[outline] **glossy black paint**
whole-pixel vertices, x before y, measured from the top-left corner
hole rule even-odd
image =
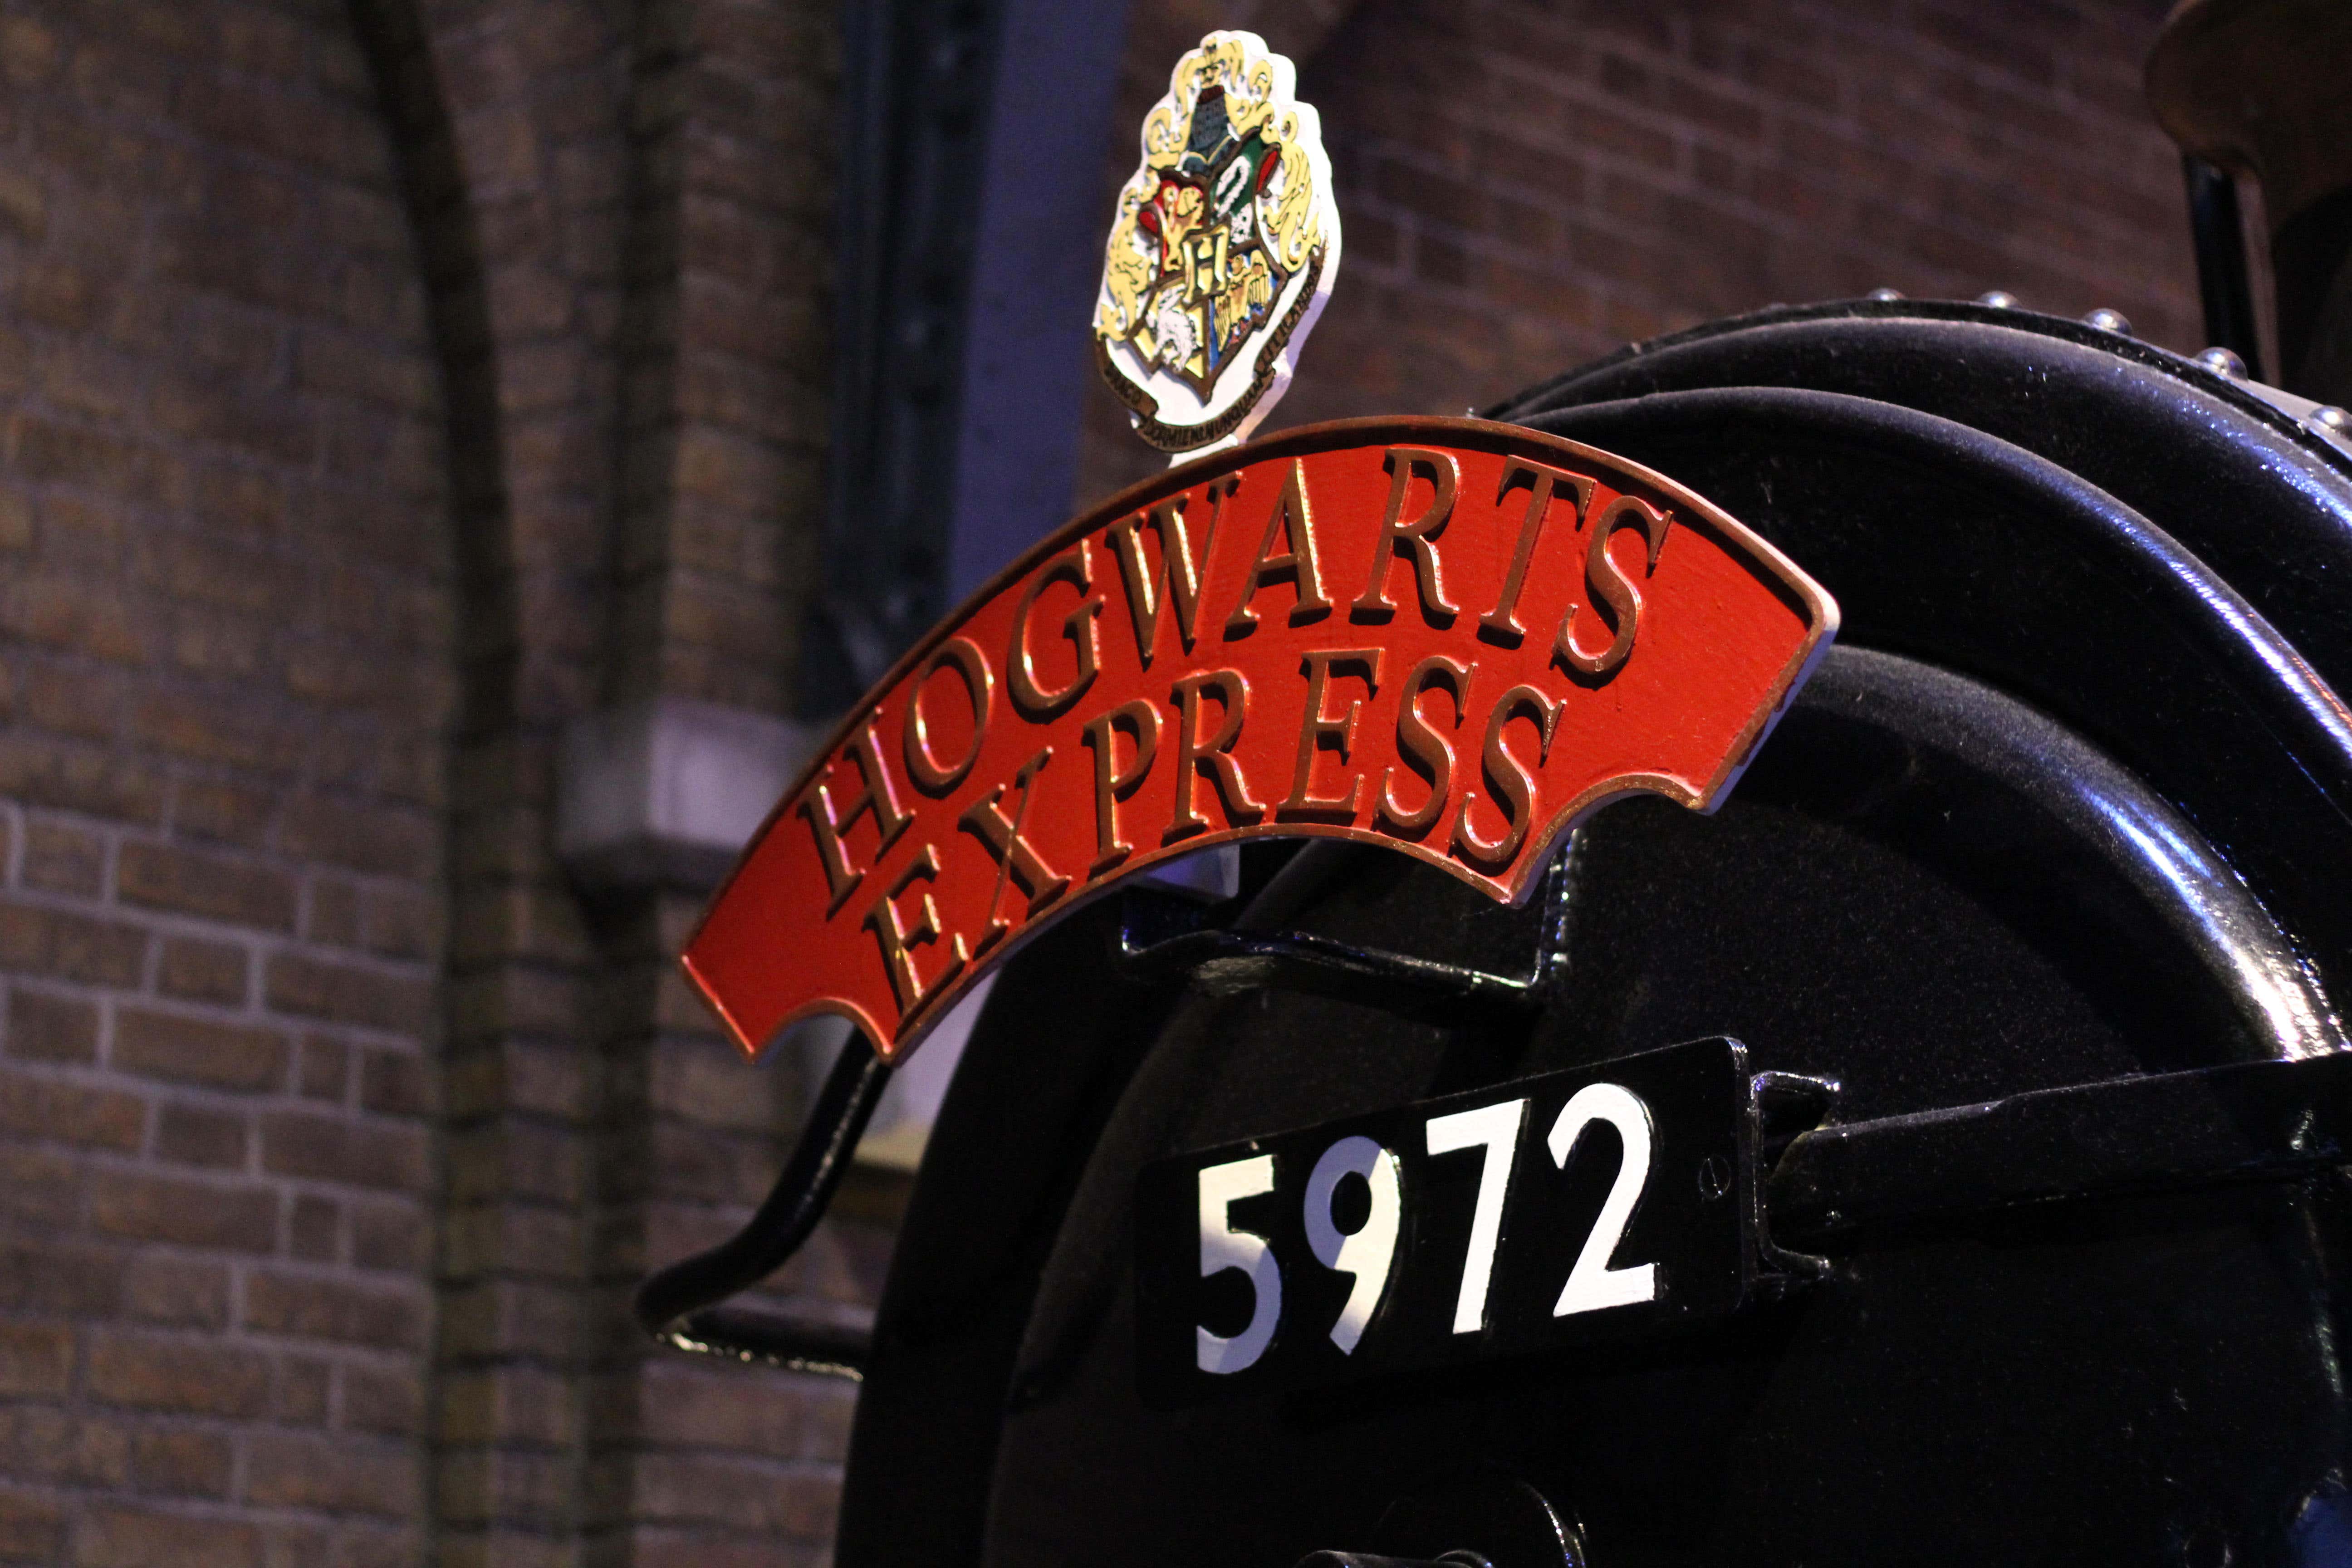
[[[2114,498],[2018,447],[1944,419],[1844,395],[1766,387],[1682,392],[1530,416],[1529,423],[1614,450],[1689,483],[1801,561],[1841,603],[1846,645],[1887,649],[1987,682],[2047,714],[2172,802],[2302,942],[2324,978],[2352,952],[2352,716],[2307,657],[2211,566]]]
[[[870,1337],[853,1330],[756,1309],[723,1307],[719,1303],[759,1284],[793,1256],[822,1219],[887,1082],[891,1070],[858,1036],[847,1040],[811,1109],[802,1135],[769,1194],[742,1230],[719,1246],[674,1263],[648,1277],[636,1292],[632,1310],[641,1330],[673,1348],[847,1379],[860,1379],[870,1348]]]
[[[2337,1348],[2352,1326],[2352,1186],[2337,1163],[2262,1183],[2039,1203],[2032,1162],[2108,1124],[2015,1097],[2143,1078],[2188,1166],[2335,1135],[2294,1104],[2232,1099],[2273,1072],[2335,1077],[2352,944],[2352,753],[2336,694],[2352,676],[2352,477],[2331,451],[2231,384],[2124,339],[2015,312],[1859,304],[1780,313],[1628,351],[1496,412],[1602,445],[1688,482],[1780,543],[1840,599],[1843,639],[1716,817],[1638,799],[1602,809],[1578,831],[1549,896],[1509,910],[1402,858],[1332,844],[1299,850],[1227,923],[1537,983],[1529,1010],[1455,1019],[1293,989],[1147,990],[1099,957],[1117,938],[1112,911],[1083,910],[1010,966],[944,1110],[886,1297],[853,1446],[838,1560],[846,1568],[1079,1563],[1283,1568],[1318,1550],[1434,1557],[1377,1533],[1399,1501],[1480,1467],[1541,1493],[1592,1564],[2263,1563],[2315,1568],[2339,1531],[2352,1426]],[[1758,1069],[1836,1079],[1832,1128],[1783,1155],[1792,1219],[1834,1179],[1882,1195],[1911,1179],[1907,1211],[1802,1233],[1829,1272],[1775,1305],[1655,1338],[1164,1412],[1138,1397],[1130,1206],[1138,1173],[1158,1159],[1713,1035],[1743,1040]],[[1969,1180],[1989,1203],[1917,1208]],[[1863,1168],[1922,1130],[1951,1140]]]
[[[2193,153],[2183,155],[2183,172],[2208,342],[2237,353],[2252,375],[2259,379],[2263,374],[2243,224],[2233,175]]]
[[[1771,1174],[1767,1204],[1778,1237],[1815,1245],[1839,1233],[1961,1216],[2014,1205],[2072,1203],[2130,1194],[2323,1176],[2352,1161],[2352,1053],[2338,1052],[2294,1060],[2243,1063],[2025,1093],[1985,1103],[1819,1129],[1794,1139]]]
[[[1435,963],[1409,954],[1357,948],[1296,931],[1250,931],[1217,926],[1197,901],[1139,889],[1122,894],[1118,957],[1139,979],[1180,979],[1192,988],[1235,994],[1268,985],[1367,1002],[1401,1015],[1443,1021],[1475,1016],[1503,1021],[1523,1015],[1536,1005],[1542,979],[1542,953],[1535,954],[1535,972],[1523,977]]]
[[[1471,1466],[1456,1468],[1392,1503],[1374,1527],[1370,1544],[1380,1552],[1401,1557],[1444,1561],[1448,1555],[1483,1559],[1494,1568],[1587,1568],[1577,1530],[1538,1492],[1496,1466]]]

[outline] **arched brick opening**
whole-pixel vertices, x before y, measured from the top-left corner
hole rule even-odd
[[[710,712],[774,713],[783,704],[822,437],[829,7],[764,0],[669,0],[623,9],[583,0],[521,0],[488,5],[351,0],[403,147],[405,195],[427,263],[464,574],[459,662],[466,694],[451,777],[452,853],[434,1501],[436,1560],[448,1563],[627,1562],[665,1552],[793,1550],[823,1542],[846,1408],[844,1390],[651,1354],[625,1319],[625,1299],[649,1261],[708,1243],[740,1222],[768,1181],[799,1098],[797,1074],[742,1064],[685,997],[671,960],[703,889],[667,874],[576,877],[559,858],[557,820],[566,725],[679,700]],[[782,1288],[849,1299],[871,1289],[838,1247],[821,1247]]]

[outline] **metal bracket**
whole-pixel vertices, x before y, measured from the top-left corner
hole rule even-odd
[[[1389,952],[1362,948],[1299,931],[1246,932],[1213,926],[1194,902],[1134,889],[1124,895],[1116,955],[1136,973],[1149,980],[1185,979],[1209,995],[1229,996],[1268,986],[1356,1002],[1424,1022],[1443,1024],[1522,1019],[1537,1007],[1544,970],[1540,960],[1526,978],[1506,976]]]
[[[1750,1211],[1745,1217],[1759,1297],[1775,1300],[1793,1288],[1825,1278],[1832,1267],[1827,1258],[1786,1248],[1774,1239],[1771,1207],[1767,1199],[1768,1178],[1793,1141],[1823,1123],[1833,1109],[1842,1088],[1836,1079],[1767,1070],[1751,1075],[1741,1144],[1749,1165],[1745,1186]]]
[[[2022,1206],[2301,1178],[2352,1162],[2352,1051],[2121,1079],[2021,1094],[1989,1102],[1803,1131],[1770,1166],[1763,1203],[1780,1234],[1814,1241],[1889,1223],[1967,1215]]]
[[[752,1219],[729,1241],[656,1271],[638,1289],[632,1307],[639,1326],[658,1341],[681,1350],[859,1381],[872,1348],[870,1332],[754,1309],[720,1307],[717,1304],[754,1287],[791,1258],[823,1218],[891,1073],[860,1036],[846,1041],[814,1105],[793,1154]]]

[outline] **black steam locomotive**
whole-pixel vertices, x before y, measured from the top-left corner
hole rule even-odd
[[[1880,298],[1761,312],[1629,348],[1485,411],[1670,473],[1801,561],[1843,606],[1840,639],[1717,816],[1635,797],[1589,817],[1524,907],[1500,907],[1430,868],[1345,841],[1244,845],[1237,896],[1206,906],[1137,890],[1076,910],[1004,968],[932,1135],[870,1342],[708,1305],[775,1266],[818,1215],[887,1069],[853,1045],[769,1207],[738,1244],[655,1279],[640,1315],[680,1342],[863,1375],[836,1558],[849,1568],[1109,1564],[1173,1568],[1441,1562],[1503,1568],[2072,1563],[2352,1564],[2352,418],[2251,378],[2242,263],[2224,182],[2195,164],[2215,350],[2191,360],[2137,342],[2120,318]],[[1328,1147],[1304,1223],[1234,1204],[1219,1219],[1302,1258],[1378,1230],[1391,1257],[1464,1243],[1425,1212],[1399,1212],[1379,1161],[1384,1117],[1475,1128],[1505,1105],[1551,1129],[1560,1192],[1512,1224],[1555,1227],[1557,1258],[1608,1221],[1656,1267],[1729,1281],[1739,1308],[1558,1346],[1511,1343],[1333,1382],[1304,1374],[1215,1398],[1153,1371],[1168,1308],[1145,1241],[1157,1182],[1202,1151]],[[1712,1119],[1721,1140],[1622,1197],[1651,1122],[1585,1093],[1600,1063],[1647,1077],[1659,1118]],[[1262,1288],[1239,1266],[1182,1306],[1221,1346],[1252,1333]],[[2284,343],[2326,395],[2325,289]],[[1603,1247],[1583,1286],[1625,1300],[1645,1287]],[[1520,1272],[1488,1228],[1496,1296],[1559,1287]],[[1429,1204],[1482,1204],[1475,1158]],[[1344,1281],[1290,1292],[1344,1321]]]

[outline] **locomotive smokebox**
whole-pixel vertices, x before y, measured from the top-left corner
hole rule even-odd
[[[1280,386],[1339,262],[1312,119],[1249,35],[1214,34],[1178,68],[1113,235],[1097,346],[1140,431],[1187,460],[1055,532],[907,654],[787,795],[687,951],[689,973],[748,1047],[818,1011],[859,1026],[774,1196],[744,1237],[652,1280],[639,1316],[673,1342],[862,1377],[836,1560],[847,1568],[1850,1565],[2352,1563],[2352,1414],[2339,1350],[2352,1323],[2352,454],[2340,420],[2212,353],[2194,360],[2136,341],[2121,320],[1885,297],[1764,311],[1630,347],[1464,419],[1353,420],[1234,444]],[[987,973],[996,977],[924,1156],[871,1339],[717,1305],[779,1263],[815,1221],[892,1064]],[[2236,24],[2194,5],[2178,14],[2151,79],[2179,74]],[[2291,185],[2263,162],[2290,222],[2333,222],[2332,174]],[[2338,375],[2318,326],[2289,378]]]

